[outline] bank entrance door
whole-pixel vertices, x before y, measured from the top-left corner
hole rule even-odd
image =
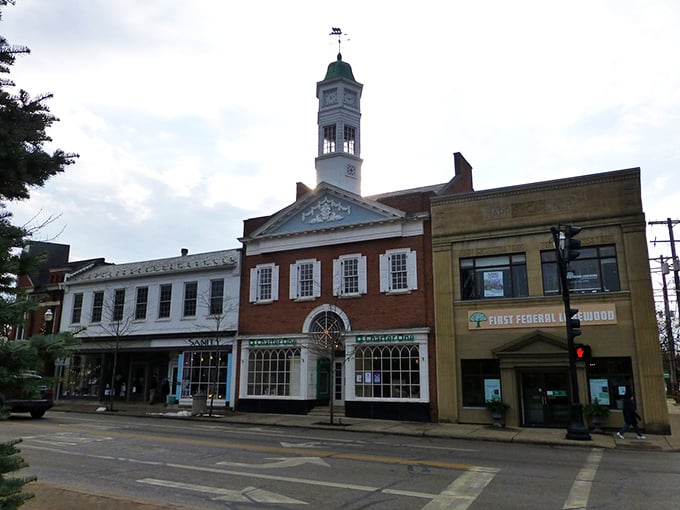
[[[569,373],[567,369],[551,371],[528,371],[520,373],[520,381],[522,412],[522,426],[551,427],[562,427],[568,424],[570,415],[569,396]]]

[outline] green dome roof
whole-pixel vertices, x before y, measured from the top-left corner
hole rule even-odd
[[[351,80],[356,81],[353,75],[352,69],[350,65],[342,60],[342,56],[339,52],[337,56],[337,61],[333,62],[328,65],[327,71],[324,80],[327,80],[335,78],[346,78]]]

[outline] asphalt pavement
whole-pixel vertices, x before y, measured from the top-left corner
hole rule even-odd
[[[50,412],[108,413],[157,419],[196,420],[230,424],[242,424],[325,429],[419,436],[518,443],[580,446],[589,448],[626,449],[642,451],[680,451],[680,405],[669,399],[668,403],[671,435],[649,435],[643,440],[638,440],[633,432],[629,432],[624,440],[617,438],[614,430],[606,430],[602,433],[591,432],[591,440],[584,441],[565,439],[565,429],[496,427],[489,425],[409,422],[353,418],[336,415],[332,424],[329,416],[317,413],[305,415],[242,413],[223,409],[213,409],[212,413],[192,414],[192,409],[158,404],[115,402],[112,411],[107,411],[105,404],[91,401],[58,401]],[[60,487],[38,481],[28,485],[25,490],[36,495],[22,507],[28,510],[75,510],[89,508],[105,510],[156,510],[181,507],[160,506],[149,501],[130,500],[111,495],[84,493],[72,488]]]

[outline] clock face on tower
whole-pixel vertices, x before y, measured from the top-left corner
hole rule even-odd
[[[328,90],[323,93],[323,104],[325,105],[329,105],[336,104],[337,102],[337,91],[335,90]]]
[[[355,105],[356,101],[356,95],[354,92],[350,91],[345,91],[344,94],[343,98],[344,104],[352,106]]]

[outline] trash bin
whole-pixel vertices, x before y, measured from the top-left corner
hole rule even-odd
[[[174,405],[178,402],[177,401],[175,396],[168,396],[167,399],[167,404],[170,405]]]
[[[191,414],[194,416],[205,414],[207,414],[207,393],[198,393],[193,395],[192,402],[192,409]]]

